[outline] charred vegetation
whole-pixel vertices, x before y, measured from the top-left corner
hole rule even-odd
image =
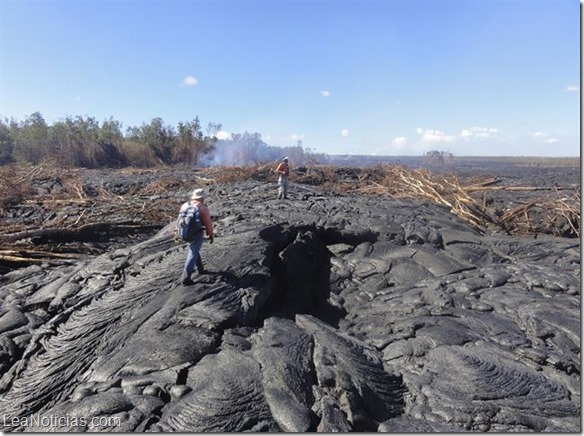
[[[24,265],[67,258],[78,259],[80,255],[100,253],[112,246],[122,246],[125,242],[144,239],[174,219],[176,209],[192,186],[214,186],[251,180],[267,183],[275,182],[271,164],[235,167],[192,168],[180,166],[143,169],[93,170],[76,168],[66,169],[47,162],[42,165],[25,167],[14,165],[0,167],[0,218],[2,222],[0,237],[0,263],[3,272]],[[580,238],[580,184],[576,183],[575,168],[556,166],[557,178],[534,179],[533,174],[542,174],[538,166],[531,170],[523,164],[510,167],[494,167],[484,172],[459,170],[459,175],[449,167],[430,169],[388,164],[364,167],[344,167],[315,165],[293,168],[290,182],[316,187],[325,195],[340,195],[351,194],[423,201],[441,205],[480,231],[525,236],[550,235],[571,238]]]

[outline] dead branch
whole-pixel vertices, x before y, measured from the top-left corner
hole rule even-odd
[[[76,260],[83,259],[85,256],[81,254],[73,253],[56,253],[43,251],[27,250],[0,250],[0,261],[15,262],[24,262],[28,263],[33,262],[45,262],[52,259],[69,259]]]
[[[105,233],[134,233],[137,231],[146,231],[160,226],[125,223],[99,222],[101,223],[86,224],[77,228],[53,228],[29,230],[10,234],[0,234],[0,244],[13,243],[25,239],[39,239],[55,241],[88,240],[92,240],[99,239],[99,235]]]

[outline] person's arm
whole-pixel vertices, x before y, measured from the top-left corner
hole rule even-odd
[[[205,227],[207,236],[211,239],[213,239],[213,224],[211,219],[209,210],[207,206],[203,204],[199,205],[199,210],[204,227]]]

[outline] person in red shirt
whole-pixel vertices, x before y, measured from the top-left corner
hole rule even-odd
[[[181,279],[182,285],[191,285],[195,282],[190,278],[196,264],[200,274],[204,272],[203,266],[199,254],[203,241],[203,230],[197,236],[194,241],[189,243],[189,248]],[[213,225],[208,207],[204,203],[206,195],[203,189],[195,189],[192,194],[191,199],[182,205],[179,214],[185,210],[190,205],[194,205],[198,208],[203,226],[211,244],[212,244],[214,239],[213,230]],[[178,228],[175,228],[175,235],[178,234]]]
[[[278,199],[287,199],[288,181],[289,172],[288,157],[284,157],[276,169],[275,172],[279,174],[278,183]]]

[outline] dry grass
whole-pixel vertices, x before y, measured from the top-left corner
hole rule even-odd
[[[469,180],[463,183],[455,174],[434,173],[425,169],[416,169],[399,165],[383,165],[365,169],[325,167],[315,167],[307,174],[303,174],[295,181],[321,185],[324,189],[367,195],[374,195],[392,198],[425,200],[448,207],[452,213],[481,230],[494,227],[512,234],[522,235],[544,233],[560,236],[580,237],[580,187],[570,187],[566,188],[533,186],[495,186],[500,180],[492,177]],[[543,192],[545,196],[539,196],[532,201],[501,213],[487,203],[485,194],[497,191],[514,191]]]
[[[383,166],[384,176],[380,182],[370,182],[364,187],[356,190],[361,193],[388,196],[394,198],[423,199],[448,207],[454,214],[478,227],[484,227],[497,221],[487,213],[478,201],[471,197],[465,186],[463,186],[454,174],[435,174],[428,170],[410,168],[402,166],[387,166]]]
[[[6,166],[0,167],[0,216],[4,216],[6,209],[23,201],[30,192],[31,190],[31,180],[36,170],[31,168],[29,171],[24,172],[15,165]]]

